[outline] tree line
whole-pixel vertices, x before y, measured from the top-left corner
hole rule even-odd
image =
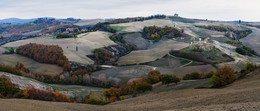
[[[166,26],[163,28],[159,27],[154,25],[155,26],[147,26],[143,28],[143,31],[147,39],[154,40],[158,41],[164,37],[171,38],[177,37],[181,35],[180,34],[184,32],[184,30],[183,29],[179,30],[179,29],[167,26]]]
[[[39,62],[44,63],[56,64],[63,67],[64,71],[69,71],[71,67],[69,62],[65,55],[64,56],[62,48],[57,45],[46,45],[33,43],[29,43],[29,44],[22,45],[17,48],[16,52],[21,55],[31,58]]]

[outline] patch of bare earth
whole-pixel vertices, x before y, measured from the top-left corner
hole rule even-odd
[[[20,109],[33,110],[37,109],[37,111],[52,110],[68,110],[81,111],[85,110],[106,111],[116,111],[114,110],[131,111],[135,110],[142,111],[159,111],[168,110],[172,111],[179,110],[184,110],[188,111],[195,110],[199,111],[204,110],[211,110],[215,111],[222,110],[260,110],[260,75],[260,69],[258,69],[243,79],[237,81],[223,88],[217,89],[192,89],[172,91],[163,92],[150,94],[120,101],[103,106],[97,106],[81,104],[60,103],[54,102],[48,102],[28,100],[10,99],[0,99],[0,110],[11,110]]]

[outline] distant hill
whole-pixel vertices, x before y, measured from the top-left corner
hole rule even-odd
[[[0,24],[6,23],[17,24],[28,23],[33,21],[37,19],[36,18],[32,19],[26,19],[12,18],[6,18],[8,19],[4,19],[0,20]]]

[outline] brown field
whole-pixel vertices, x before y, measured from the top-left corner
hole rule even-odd
[[[194,89],[174,90],[163,92],[153,93],[128,99],[102,106],[89,105],[85,104],[66,103],[48,102],[31,100],[17,99],[0,99],[0,110],[9,111],[14,111],[18,110],[23,111],[33,110],[42,111],[81,111],[85,110],[98,111],[113,111],[117,110],[124,111],[131,111],[135,110],[142,111],[159,111],[174,111],[178,110],[191,111],[205,111],[212,110],[210,111],[229,110],[239,110],[243,111],[246,110],[255,111],[260,110],[260,74],[260,69],[258,69],[245,78],[237,81],[226,87],[218,89]]]
[[[15,54],[11,54],[7,55],[0,55],[0,64],[2,64],[14,66],[18,63],[16,62],[23,63],[25,67],[29,69],[30,71],[34,73],[47,74],[51,74],[55,75],[61,73],[63,71],[62,67],[60,67],[56,65],[52,64],[40,63],[33,60],[29,58]]]
[[[92,50],[96,48],[98,48],[115,44],[114,42],[109,39],[109,37],[110,33],[106,32],[98,31],[97,32],[93,32],[85,33],[78,35],[78,38],[73,38],[59,39],[55,39],[52,37],[44,37],[46,36],[34,38],[30,39],[22,40],[17,41],[8,43],[3,46],[6,47],[18,47],[18,46],[30,43],[36,43],[50,45],[58,45],[62,47],[64,51],[65,56],[71,61],[87,64],[93,64],[94,62],[86,56],[92,54]],[[78,46],[78,51],[76,51],[76,46]]]

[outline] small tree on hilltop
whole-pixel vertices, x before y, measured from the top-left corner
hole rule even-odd
[[[225,66],[223,67],[218,69],[215,74],[210,78],[212,78],[210,82],[212,85],[212,87],[219,87],[224,86],[233,82],[236,78],[235,72],[233,68],[229,66]]]

